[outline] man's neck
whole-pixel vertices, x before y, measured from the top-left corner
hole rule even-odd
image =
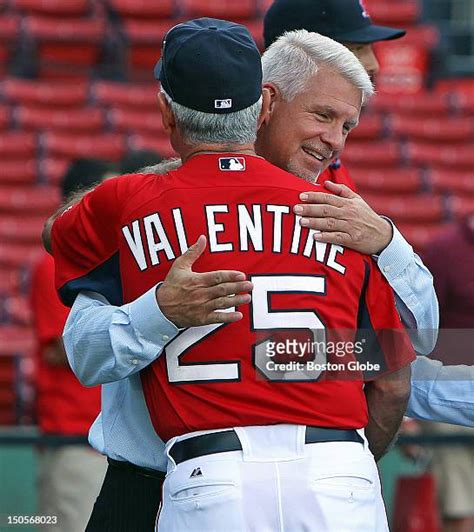
[[[203,154],[216,153],[232,153],[256,156],[254,144],[197,144],[199,145],[188,146],[180,153],[183,163],[192,157]]]

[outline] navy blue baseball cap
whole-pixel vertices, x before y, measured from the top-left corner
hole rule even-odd
[[[316,32],[342,43],[354,43],[367,44],[375,42],[400,38],[406,34],[405,30],[382,26],[373,24],[362,0],[275,0],[267,12],[264,19],[264,39],[266,47],[270,46],[275,40],[285,32],[294,30],[305,29],[312,32]]]
[[[246,108],[257,102],[262,94],[262,68],[259,50],[247,28],[239,24],[213,18],[201,18],[180,24],[169,30],[164,39],[162,47],[162,56],[155,68],[155,78],[161,82],[163,88],[173,101],[193,110],[209,113],[222,114],[236,112]]]

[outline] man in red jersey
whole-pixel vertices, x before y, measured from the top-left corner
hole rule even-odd
[[[324,333],[327,329],[390,328],[401,337],[398,351],[379,349],[381,370],[407,382],[412,354],[395,308],[392,293],[369,258],[341,247],[316,244],[310,231],[301,227],[291,208],[299,194],[310,185],[256,157],[253,146],[258,125],[268,113],[268,94],[261,95],[260,63],[256,48],[244,27],[222,21],[203,19],[176,26],[166,35],[159,75],[163,90],[158,99],[165,127],[184,163],[181,168],[163,175],[127,175],[99,186],[54,222],[53,245],[58,274],[57,285],[65,301],[82,300],[84,291],[92,290],[108,300],[129,307],[128,319],[105,328],[116,357],[134,361],[133,345],[143,350],[156,334],[153,315],[158,305],[177,327],[187,326],[174,312],[169,275],[174,261],[196,239],[201,255],[197,266],[202,272],[238,264],[252,280],[253,298],[238,283],[227,288],[208,310],[215,311],[215,324],[184,330],[168,343],[164,354],[142,372],[142,385],[154,428],[167,443],[168,472],[158,527],[163,530],[226,530],[324,527],[331,530],[387,530],[375,464],[361,429],[368,423],[362,368],[355,370],[351,378],[318,381],[325,364],[324,350],[311,353],[309,366],[294,369],[273,362],[270,343],[287,329]],[[347,50],[326,38],[313,35],[327,51],[339,72],[337,95],[342,122],[356,124],[364,96],[373,92],[368,76]],[[80,325],[68,321],[64,340],[75,357],[81,357],[92,331],[83,315]],[[134,323],[136,332],[126,339],[128,320]],[[356,72],[348,73],[342,66],[352,60]],[[351,364],[358,362],[345,348],[342,353]],[[94,345],[100,350],[99,331],[95,328]],[[403,413],[409,385],[400,400]],[[300,38],[310,40],[312,35],[301,31]],[[206,239],[208,235],[209,247],[203,254]]]
[[[34,267],[31,278],[31,306],[34,318],[34,327],[38,343],[36,367],[37,404],[38,424],[42,435],[54,438],[67,436],[80,439],[86,439],[91,424],[100,411],[100,387],[85,388],[70,369],[62,341],[62,334],[69,311],[60,301],[54,285],[54,259],[45,253]],[[39,454],[39,514],[55,516],[56,522],[46,526],[45,530],[61,530],[71,532],[83,532],[105,473],[106,465],[104,458],[87,444],[73,443],[41,447]],[[109,162],[92,159],[80,159],[70,164],[62,183],[62,197],[67,198],[72,193],[96,184],[115,170]]]

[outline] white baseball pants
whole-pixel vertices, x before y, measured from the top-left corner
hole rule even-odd
[[[157,532],[186,532],[190,531],[211,532],[251,531],[262,532],[389,532],[377,468],[364,436],[364,444],[352,442],[336,442],[305,444],[305,426],[276,425],[274,426],[235,428],[243,450],[219,453],[187,460],[177,465],[168,453],[174,442],[193,436],[187,435],[170,440],[167,445],[168,471],[163,490],[163,503],[157,519]]]

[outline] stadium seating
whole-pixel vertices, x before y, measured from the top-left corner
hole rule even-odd
[[[94,99],[98,105],[134,109],[139,110],[156,112],[157,108],[157,103],[158,85],[154,84],[144,85],[137,85],[114,82],[101,81],[93,84],[91,91]]]
[[[401,195],[385,196],[369,194],[365,194],[364,198],[375,211],[399,222],[418,223],[427,224],[441,222],[445,216],[445,211],[442,197],[429,194],[423,195]]]
[[[131,149],[136,150],[155,150],[159,153],[164,157],[176,157],[176,154],[173,149],[168,139],[169,138],[157,138],[156,135],[135,134],[130,137],[129,141],[129,145]]]
[[[361,194],[402,194],[400,193],[415,194],[421,191],[423,184],[421,171],[415,168],[367,168],[357,167],[351,172],[351,176],[357,184],[358,190]]]
[[[0,131],[5,130],[9,128],[11,124],[11,111],[9,107],[4,106],[0,105]]]
[[[86,15],[91,10],[93,1],[89,0],[41,0],[39,3],[38,0],[10,0],[13,7],[27,13],[35,13],[57,17],[64,16],[79,16]]]
[[[20,18],[4,15],[0,17],[0,75],[5,75],[17,44],[17,38],[19,34],[20,24]]]
[[[0,84],[0,93],[8,102],[16,104],[44,106],[51,108],[66,107],[82,107],[86,104],[88,96],[88,82],[83,82],[30,80],[18,78],[8,78]]]
[[[105,117],[102,109],[83,107],[85,108],[64,110],[53,108],[54,109],[26,106],[19,106],[15,112],[15,123],[25,131],[50,130],[56,130],[85,133],[97,133],[103,130],[105,126]]]
[[[195,18],[204,16],[216,18],[224,18],[230,20],[236,20],[249,19],[257,15],[257,3],[253,0],[220,0],[217,2],[213,0],[182,0],[181,5],[184,16],[188,18]]]
[[[42,137],[42,143],[44,150],[47,155],[65,159],[70,161],[76,158],[87,157],[94,157],[117,161],[123,157],[126,151],[126,145],[124,136],[112,133],[91,135],[81,135],[63,134],[48,132]]]
[[[436,118],[414,117],[403,115],[394,115],[390,123],[390,128],[393,134],[401,138],[423,139],[427,141],[438,142],[442,143],[449,142],[464,142],[469,139],[471,139],[474,132],[474,119],[470,117],[444,118]]]
[[[6,160],[20,160],[31,159],[35,157],[37,153],[37,136],[34,134],[21,131],[9,131],[0,133],[0,158],[2,159],[2,163]]]

